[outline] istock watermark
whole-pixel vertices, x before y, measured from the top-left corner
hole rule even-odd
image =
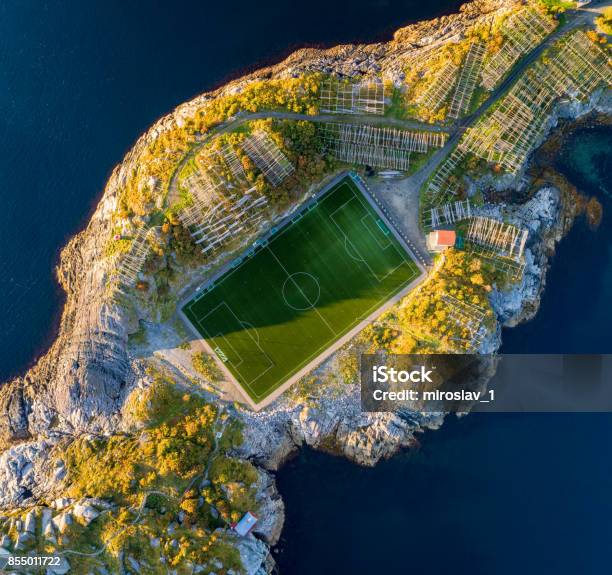
[[[445,354],[433,355],[401,354],[381,354],[364,354],[361,358],[361,394],[362,410],[370,412],[402,411],[407,412],[459,412],[476,411],[499,412],[612,412],[612,355],[459,355]]]

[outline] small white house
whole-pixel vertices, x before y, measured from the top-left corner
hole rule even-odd
[[[242,536],[246,536],[254,527],[258,520],[256,516],[250,512],[247,512],[240,521],[232,525],[235,532]]]

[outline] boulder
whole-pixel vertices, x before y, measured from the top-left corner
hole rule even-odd
[[[233,543],[240,553],[241,562],[244,568],[245,575],[255,575],[265,563],[269,553],[269,548],[261,541],[257,539],[252,535],[247,536],[234,539]]]
[[[52,519],[52,510],[49,508],[43,508],[41,516],[41,531],[44,536],[48,537],[53,535]]]
[[[28,533],[35,534],[36,528],[36,513],[32,508],[26,515],[24,521],[24,530]]]
[[[53,507],[57,510],[60,511],[64,509],[70,505],[74,502],[74,499],[68,498],[58,498],[50,505]]]
[[[24,532],[18,534],[15,546],[15,550],[25,550],[28,545],[34,539],[31,533]]]
[[[58,565],[48,567],[45,575],[64,575],[68,573],[71,568],[70,564],[66,558],[62,556]]]
[[[67,469],[66,469],[64,461],[60,460],[57,460],[56,462],[54,475],[54,479],[57,483],[61,481],[66,477],[67,473]]]
[[[269,473],[259,470],[259,478],[256,487],[257,494],[256,498],[259,511],[258,514],[259,519],[253,530],[254,533],[260,536],[270,545],[275,545],[280,538],[285,516],[284,509],[284,503],[278,492],[273,478]]]
[[[63,534],[66,530],[73,522],[73,518],[71,512],[65,512],[58,515],[52,519],[52,523],[59,532]]]
[[[95,519],[100,515],[100,512],[93,507],[86,504],[80,503],[75,504],[72,510],[74,517],[81,523],[86,526],[87,526]]]

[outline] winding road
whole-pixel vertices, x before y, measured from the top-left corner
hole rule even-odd
[[[217,135],[233,131],[248,122],[260,119],[273,119],[304,120],[317,123],[335,122],[340,123],[355,123],[374,126],[391,126],[403,129],[448,133],[449,137],[444,147],[439,150],[416,172],[409,177],[413,180],[413,186],[421,186],[456,145],[465,130],[475,124],[509,89],[520,77],[526,69],[540,57],[542,53],[564,34],[582,25],[593,24],[594,20],[607,7],[612,6],[612,0],[595,0],[588,5],[566,12],[566,22],[549,35],[546,39],[527,55],[520,59],[497,87],[492,91],[487,99],[471,114],[460,119],[453,124],[427,123],[416,120],[405,120],[391,117],[362,114],[326,114],[316,115],[278,111],[263,111],[251,113],[242,112],[215,127],[211,132],[197,142],[176,167],[170,180],[167,199],[168,205],[175,201],[177,193],[177,177],[184,165],[207,143]]]
[[[168,206],[178,198],[177,178],[184,165],[207,143],[217,135],[232,131],[250,121],[260,119],[275,119],[304,120],[317,123],[333,122],[342,123],[355,123],[374,126],[392,126],[397,128],[435,132],[448,134],[448,141],[431,156],[425,164],[408,177],[392,182],[387,181],[372,183],[370,187],[384,210],[396,214],[400,224],[400,231],[417,253],[418,259],[429,265],[432,261],[425,244],[425,239],[420,229],[419,218],[419,197],[422,186],[455,147],[466,129],[474,125],[512,86],[521,76],[542,54],[549,47],[563,35],[574,29],[584,25],[593,25],[595,19],[606,8],[612,6],[612,0],[594,0],[588,5],[565,12],[566,21],[533,50],[518,61],[502,81],[475,111],[451,124],[431,124],[419,121],[364,114],[322,114],[316,116],[298,113],[278,111],[242,112],[215,127],[210,133],[200,139],[196,143],[177,165],[169,182],[167,200]],[[191,285],[199,285],[201,278]],[[186,286],[185,292],[192,289]]]

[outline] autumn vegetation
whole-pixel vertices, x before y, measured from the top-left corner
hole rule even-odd
[[[612,7],[607,7],[603,9],[601,16],[600,16],[595,20],[599,30],[603,33],[608,35],[612,35]]]
[[[448,312],[448,307],[441,297],[446,293],[459,300],[482,308],[486,313],[486,322],[493,324],[494,316],[488,297],[494,284],[503,281],[492,267],[476,256],[463,251],[452,249],[446,251],[436,263],[435,268],[428,280],[373,324],[366,328],[360,336],[369,344],[371,352],[385,350],[394,353],[453,353],[465,351],[459,340],[464,340],[470,336],[465,329],[453,321]]]
[[[259,474],[249,462],[232,457],[231,451],[243,441],[240,424],[197,395],[182,389],[166,374],[151,368],[152,385],[128,401],[128,416],[135,426],[129,433],[97,438],[78,438],[62,454],[69,472],[68,497],[97,497],[111,502],[114,506],[87,527],[75,525],[59,538],[58,547],[87,551],[104,548],[104,553],[94,559],[99,564],[101,559],[111,572],[124,572],[120,565],[121,555],[129,555],[147,567],[147,573],[165,573],[169,566],[179,574],[190,573],[194,564],[209,565],[218,559],[224,568],[215,568],[216,573],[225,573],[230,569],[241,570],[239,553],[228,539],[228,524],[240,518],[247,510],[256,511],[255,487]],[[77,573],[87,573],[94,563],[85,557],[75,567]],[[152,549],[151,539],[159,540],[159,548]],[[215,432],[223,430],[222,438],[215,440]],[[161,553],[168,559],[165,565],[161,560]]]
[[[190,148],[196,144],[197,138],[213,133],[216,127],[241,112],[256,112],[260,110],[280,110],[310,114],[316,114],[321,74],[310,74],[295,78],[263,80],[250,83],[242,91],[204,101],[193,110],[188,105],[182,106],[186,113],[176,112],[177,120],[164,127],[157,136],[138,148],[137,157],[131,159],[132,170],[126,182],[120,200],[120,215],[148,215],[155,207],[155,201],[158,196],[165,197],[169,183],[175,169]]]

